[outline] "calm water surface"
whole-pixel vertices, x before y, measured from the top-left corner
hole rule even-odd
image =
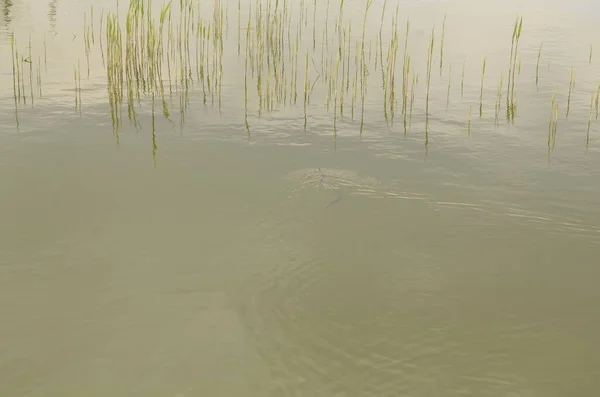
[[[237,56],[237,1],[229,1],[221,109],[203,100],[200,88],[192,88],[184,125],[180,125],[177,93],[172,100],[172,122],[156,114],[153,136],[150,98],[142,98],[138,113],[140,129],[125,121],[117,135],[113,130],[107,97],[106,76],[97,42],[92,50],[90,76],[82,72],[81,111],[75,111],[73,65],[87,68],[83,40],[83,13],[89,18],[91,1],[0,0],[0,396],[474,396],[531,397],[596,396],[600,394],[600,127],[593,114],[588,133],[589,100],[600,80],[600,7],[594,1],[404,1],[398,11],[402,41],[407,16],[411,16],[410,53],[419,80],[415,89],[415,107],[410,129],[404,133],[400,116],[389,126],[383,116],[380,66],[375,69],[376,44],[383,2],[375,0],[367,18],[366,40],[371,55],[363,134],[358,119],[338,114],[335,136],[332,110],[325,109],[325,90],[317,88],[308,110],[306,131],[302,103],[277,107],[259,116],[256,95],[250,97],[247,134],[244,115],[244,55]],[[518,109],[514,124],[494,120],[494,102],[501,73],[506,86],[512,27],[517,14],[524,18],[516,86]],[[43,93],[14,109],[10,32],[24,57],[31,34],[34,65],[40,60]],[[425,81],[427,42],[434,24],[436,37],[431,84],[428,142],[425,146]],[[353,38],[359,38],[365,3],[346,0],[343,18],[353,21]],[[548,146],[548,120],[553,89],[557,92],[560,113],[555,146]],[[319,66],[326,4],[318,1],[315,69]],[[97,35],[101,10],[116,10],[116,1],[93,2]],[[482,118],[478,111],[483,57],[487,60]],[[389,1],[383,32],[389,38],[396,2]],[[439,44],[443,15],[447,15],[441,76]],[[571,66],[576,73],[568,120],[566,114]],[[312,31],[312,1],[307,1],[307,31]],[[330,30],[340,3],[331,2]],[[538,86],[535,79],[538,50],[542,42]],[[25,92],[29,94],[29,64],[25,63]],[[463,99],[460,86],[463,63],[465,67]],[[241,15],[247,15],[248,3],[242,0]],[[294,16],[299,15],[300,2],[293,2]],[[404,46],[400,43],[399,70]]]

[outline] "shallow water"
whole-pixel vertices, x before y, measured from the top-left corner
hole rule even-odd
[[[90,1],[44,2],[0,0],[0,343],[0,395],[14,396],[286,396],[594,396],[600,392],[600,313],[597,309],[600,244],[600,124],[594,116],[587,132],[590,96],[600,80],[600,44],[597,29],[600,7],[592,1],[401,1],[399,23],[402,40],[407,15],[411,15],[410,60],[419,74],[412,124],[405,134],[399,111],[393,124],[384,121],[380,69],[374,67],[375,47],[383,2],[375,1],[368,15],[367,44],[372,48],[363,135],[358,118],[338,114],[334,136],[333,112],[325,107],[326,92],[317,86],[304,129],[303,104],[281,106],[259,116],[256,94],[249,98],[249,134],[244,119],[244,56],[237,57],[237,2],[230,0],[221,105],[204,103],[200,87],[191,88],[184,125],[180,125],[177,93],[172,100],[172,122],[156,113],[152,132],[151,99],[144,97],[138,109],[139,129],[125,121],[115,134],[107,98],[106,74],[97,44],[92,50],[89,79],[82,37],[84,11],[89,17]],[[502,73],[506,84],[512,27],[517,13],[524,18],[520,47],[521,71],[516,80],[518,107],[515,124],[493,120],[496,89]],[[14,31],[22,55],[31,33],[34,58],[40,57],[43,93],[14,108],[10,34]],[[425,67],[428,36],[434,23],[436,28],[427,142],[425,146]],[[353,36],[359,37],[364,11],[363,1],[345,0],[344,18],[353,21]],[[556,89],[560,113],[555,146],[548,146],[548,122],[552,90]],[[76,110],[73,65],[82,66],[81,110]],[[478,117],[482,58],[487,57],[482,119]],[[576,73],[569,118],[565,118],[571,65]],[[101,10],[115,9],[116,1],[93,2],[97,29]],[[439,40],[444,13],[447,17],[441,77]],[[396,2],[389,2],[383,33],[389,36]],[[535,83],[537,53],[543,41],[538,88]],[[321,35],[325,11],[318,8],[316,32]],[[307,31],[312,29],[312,1],[308,1]],[[465,65],[464,97],[459,91],[463,61]],[[449,64],[452,68],[449,104],[446,109]],[[317,46],[314,69],[318,67],[321,49]]]

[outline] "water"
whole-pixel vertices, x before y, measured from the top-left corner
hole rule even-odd
[[[89,14],[91,2],[0,1],[0,182],[0,394],[14,396],[207,396],[594,396],[600,391],[600,315],[597,309],[600,243],[600,125],[593,114],[589,135],[587,129],[590,96],[600,79],[600,44],[595,30],[600,8],[591,1],[403,1],[399,10],[401,70],[405,17],[411,15],[410,55],[418,77],[412,125],[405,135],[400,112],[389,126],[383,116],[380,67],[373,68],[382,2],[375,1],[368,15],[367,44],[371,49],[363,135],[358,117],[338,116],[334,134],[332,109],[327,113],[323,86],[318,84],[308,110],[306,131],[302,101],[259,114],[255,84],[249,99],[248,134],[244,114],[244,35],[241,56],[237,55],[237,2],[230,2],[225,43],[221,114],[216,103],[204,105],[200,87],[192,87],[184,125],[180,125],[178,93],[173,95],[170,122],[162,117],[158,98],[153,135],[151,100],[143,96],[136,129],[128,122],[126,106],[120,131],[114,132],[107,97],[106,76],[97,42],[92,49],[89,80],[83,42],[83,13]],[[14,31],[23,56],[31,33],[34,60],[40,57],[43,93],[18,106],[15,119],[9,33]],[[517,13],[524,19],[520,49],[521,69],[516,82],[518,109],[514,125],[494,118],[495,95],[501,72],[506,83],[512,26]],[[425,68],[427,41],[434,23],[436,28],[427,147],[425,143]],[[548,147],[548,122],[552,90],[556,89],[560,113],[555,145]],[[346,0],[344,18],[353,21],[353,37],[360,37],[364,2]],[[79,62],[82,70],[81,109],[76,111],[73,66]],[[482,58],[487,57],[482,119],[478,113]],[[116,10],[113,1],[93,2],[97,36],[101,10]],[[439,41],[443,16],[447,14],[442,75],[439,70]],[[571,65],[576,72],[569,119],[565,115]],[[389,36],[396,2],[389,2],[383,34]],[[315,69],[319,67],[321,23],[316,24]],[[543,41],[539,85],[535,85],[536,54]],[[312,4],[309,0],[305,35],[312,31]],[[450,100],[446,111],[448,68],[452,64]],[[459,97],[463,61],[465,65],[464,98]],[[28,66],[25,62],[25,92],[29,95]],[[47,42],[47,71],[44,65],[44,35]],[[471,131],[467,129],[469,106],[472,110]],[[333,22],[339,4],[331,3]],[[317,19],[322,22],[326,13],[319,8]]]

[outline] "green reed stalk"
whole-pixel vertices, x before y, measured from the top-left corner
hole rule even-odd
[[[536,69],[536,87],[539,91],[539,66],[541,55],[543,45],[543,41],[540,45],[538,52],[537,58]]]
[[[485,77],[486,65],[487,57],[484,57],[482,68],[481,86],[480,91],[479,111],[480,119],[482,116],[482,109],[483,97],[484,81]]]
[[[374,0],[367,0],[363,20],[362,34],[361,41],[361,108],[362,106],[361,113],[360,136],[362,134],[364,126],[364,113],[365,103],[366,89],[367,67],[365,57],[365,39],[366,23],[368,12],[373,3]]]
[[[47,70],[47,49],[46,36],[44,32],[44,61],[46,72]]]
[[[29,76],[30,90],[31,104],[33,108],[34,102],[33,81],[33,64],[32,51],[31,38],[31,34],[29,37],[28,56],[27,60],[25,61],[29,63]]]
[[[41,60],[39,56],[38,55],[37,70],[37,81],[39,96],[41,100],[42,96],[42,85],[41,70],[40,63],[41,65]]]
[[[156,93],[152,92],[151,103],[151,127],[152,133],[151,131],[152,141],[152,150],[153,166],[156,167],[156,161],[157,149],[158,149],[157,145],[156,136],[155,113],[155,94]]]
[[[382,31],[384,24],[384,20],[385,12],[387,5],[387,0],[384,0],[384,4],[383,4],[381,17],[379,34],[378,38],[379,46],[379,59],[381,66],[382,70],[383,68],[382,57],[383,59],[382,50],[383,45],[382,42]],[[377,68],[377,57],[376,55],[375,64],[375,71]],[[383,75],[383,70],[382,73]]]
[[[589,64],[591,64],[592,60],[593,49],[593,45],[590,45],[589,60]]]
[[[79,109],[80,115],[81,117],[82,106],[81,79],[81,77],[80,62],[78,58],[78,71],[77,69],[78,75],[78,86],[79,104]]]
[[[309,77],[308,73],[309,61],[309,54],[307,50],[306,54],[305,59],[304,92],[304,129],[306,132],[307,124],[307,111],[309,88]]]
[[[566,118],[568,119],[570,112],[570,107],[572,91],[574,86],[574,70],[572,66],[571,65],[570,74],[569,90],[567,103]]]
[[[597,88],[596,92],[595,107],[596,116],[596,120],[598,120],[599,111],[600,93],[600,84],[599,82]]]
[[[238,56],[240,55],[240,51],[241,31],[241,0],[238,0],[237,14],[238,18],[237,37],[238,40],[237,45]]]
[[[514,122],[516,108],[514,91],[516,67],[516,63],[520,38],[522,30],[522,26],[523,18],[517,18],[513,30],[512,42],[511,47],[511,64],[509,68],[509,86],[507,94],[507,119]]]
[[[595,93],[596,92],[592,91],[591,96],[590,102],[588,115],[587,132],[587,141],[589,142],[590,127],[591,125],[592,119],[592,115],[594,103]]]
[[[21,57],[21,71],[20,75],[21,81],[21,88],[23,103],[26,104],[26,96],[24,83],[25,79],[24,69],[25,57],[24,59],[22,55]]]
[[[316,46],[316,12],[317,0],[314,0],[313,3],[313,21],[312,25],[313,29],[313,51],[315,50]]]
[[[495,123],[498,124],[500,107],[502,94],[503,80],[503,74],[501,74],[499,83],[496,95],[495,110]]]
[[[79,107],[78,96],[78,85],[77,74],[77,70],[75,65],[73,65],[74,78],[74,82],[75,88],[74,87],[75,97],[75,109],[77,112]]]
[[[12,71],[13,81],[13,92],[15,104],[20,100],[20,93],[19,98],[17,97],[18,77],[18,66],[15,65],[18,63],[18,57],[15,51],[15,43],[14,32],[11,32],[11,36],[10,40],[11,50]]]
[[[435,31],[435,26],[432,30],[431,36],[429,42],[427,65],[426,91],[426,132],[428,131],[429,115],[429,95],[430,89],[431,73],[433,58],[434,43]]]
[[[410,22],[408,18],[407,19],[405,37],[404,44],[403,67],[403,74],[402,97],[402,111],[405,119],[407,109],[408,97],[407,98],[408,92],[408,83],[410,68],[409,69],[410,63],[408,53],[408,40],[410,28]]]
[[[442,29],[441,39],[440,46],[440,76],[442,75],[443,67],[444,44],[445,35],[446,15],[445,13],[444,15]]]
[[[327,0],[327,4],[325,18],[325,28],[324,33],[325,37],[324,41],[325,41],[326,48],[329,49],[329,38],[328,34],[329,16],[330,4],[330,0]]]
[[[558,116],[558,103],[556,100],[556,89],[555,89],[552,96],[551,107],[549,121],[548,144],[548,148],[549,152],[554,149],[556,136]]]
[[[410,91],[410,98],[409,119],[409,129],[411,128],[412,124],[412,116],[413,110],[414,98],[415,86],[417,78],[416,77],[413,72],[413,74]],[[405,135],[406,133],[406,128],[405,130]]]
[[[349,91],[350,81],[350,70],[351,48],[351,44],[352,24],[350,20],[349,24],[347,42],[347,49],[346,70],[346,93],[350,92]]]

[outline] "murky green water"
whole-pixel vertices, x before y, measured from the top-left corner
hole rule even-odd
[[[303,52],[300,56],[299,101],[259,113],[254,77],[246,107],[244,101],[244,29],[241,35],[241,56],[237,54],[237,1],[229,0],[224,41],[221,104],[204,101],[200,85],[191,86],[183,125],[178,92],[167,98],[172,121],[163,118],[158,97],[153,118],[150,97],[142,95],[137,110],[139,129],[129,123],[125,104],[121,127],[115,132],[107,96],[107,80],[98,40],[101,13],[116,9],[116,1],[94,2],[95,44],[91,49],[89,78],[83,38],[83,13],[90,22],[90,1],[0,1],[0,395],[5,396],[553,396],[594,396],[600,394],[600,267],[600,125],[589,102],[600,80],[599,6],[590,1],[411,1],[400,3],[397,91],[401,85],[406,16],[410,16],[409,52],[417,81],[411,126],[405,132],[399,109],[393,124],[384,121],[381,65],[375,66],[383,1],[375,0],[367,16],[366,47],[369,74],[362,135],[358,96],[355,120],[351,118],[348,97],[343,115],[326,108],[327,87],[319,80],[305,116],[303,108]],[[514,124],[505,120],[506,89],[512,29],[516,14],[524,17],[515,84],[517,110]],[[24,63],[26,103],[14,104],[10,33],[14,31],[20,55],[27,57],[29,34],[32,41],[33,87],[29,83],[29,63]],[[320,67],[326,3],[318,1],[315,50],[311,52],[311,77]],[[352,50],[361,33],[364,2],[345,0],[344,19],[352,22]],[[435,33],[427,136],[425,132],[426,49],[433,24]],[[303,36],[313,36],[313,2],[292,2],[292,18],[307,15]],[[557,133],[549,142],[549,121],[553,89],[559,106]],[[396,2],[387,2],[382,45],[388,45]],[[504,84],[499,121],[495,121],[496,90],[502,74]],[[442,72],[440,77],[440,40],[443,17],[447,14]],[[482,118],[479,114],[482,60],[486,57]],[[329,34],[332,38],[339,2],[331,2]],[[76,91],[72,70],[79,62],[82,72],[80,91]],[[575,75],[568,120],[566,114],[571,66]],[[242,27],[249,4],[242,0]],[[326,58],[338,50],[333,45],[323,52]],[[36,83],[39,60],[42,94]],[[121,1],[119,13],[125,15],[128,2]],[[463,99],[460,78],[465,64]],[[542,50],[535,83],[538,49]],[[155,17],[162,5],[155,0]],[[210,16],[212,1],[203,12]]]

